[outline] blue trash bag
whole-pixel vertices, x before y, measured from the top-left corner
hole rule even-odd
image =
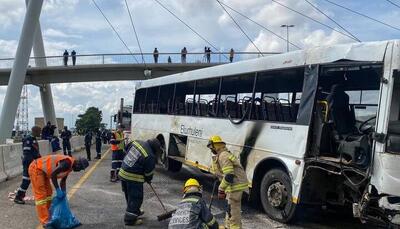
[[[50,211],[51,218],[47,225],[52,227],[56,229],[69,229],[77,227],[81,225],[80,221],[77,219],[71,211],[66,196],[62,198],[54,197],[51,204]]]

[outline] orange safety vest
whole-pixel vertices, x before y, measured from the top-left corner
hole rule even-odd
[[[115,140],[120,141],[120,143],[118,144],[111,144],[111,150],[114,151],[123,150],[124,148],[124,136],[123,132],[120,133],[116,131],[117,132],[113,132],[113,134],[115,138]]]
[[[36,161],[37,165],[37,168],[41,170],[45,173],[48,178],[50,178],[52,173],[56,168],[61,160],[69,160],[71,167],[68,171],[63,172],[57,175],[57,178],[63,178],[67,176],[72,170],[72,165],[74,161],[74,158],[68,156],[62,155],[48,155],[37,159]]]

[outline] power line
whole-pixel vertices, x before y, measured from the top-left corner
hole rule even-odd
[[[116,30],[109,20],[98,5],[97,4],[95,1],[96,0],[92,0],[92,1],[96,7],[102,15],[116,34],[121,42],[122,42],[125,47],[133,57],[138,64],[139,64],[138,60],[137,59],[134,55],[133,53],[124,41],[120,35]]]
[[[143,63],[146,65],[146,64],[143,53],[140,43],[138,36],[133,20],[131,12],[127,2],[127,0],[124,0],[125,2],[126,7],[129,15],[131,24],[135,34],[136,39],[141,55]]]
[[[400,8],[400,5],[395,3],[394,2],[390,0],[386,0],[386,1],[399,8]]]
[[[376,22],[380,24],[384,25],[393,29],[400,31],[400,28],[393,26],[384,22],[371,17],[371,16],[366,15],[351,9],[342,5],[336,3],[329,0],[323,0],[330,3],[338,7],[346,10],[353,13],[366,18]]]
[[[308,16],[303,13],[302,13],[279,2],[275,0],[271,0],[274,2],[282,6],[283,7],[288,9],[306,18],[326,27],[343,35],[357,41],[356,39],[349,35],[345,33],[341,32],[341,31],[334,28],[315,19]]]
[[[285,38],[276,33],[254,20],[242,13],[236,10],[230,6],[223,2],[220,3],[222,4],[231,10],[245,18],[250,21],[267,31],[271,33],[277,37],[287,42],[288,42]],[[290,44],[295,47],[299,49],[302,49],[299,46],[289,41],[289,44]]]
[[[357,38],[357,37],[342,26],[336,21],[328,15],[325,13],[315,5],[310,2],[309,0],[305,0],[306,2],[316,10],[322,14],[326,17],[333,22],[343,30],[353,37],[353,38],[359,42],[360,42],[362,41]]]
[[[239,29],[247,38],[253,45],[258,51],[261,55],[261,56],[265,56],[261,53],[260,49],[257,46],[252,40],[241,27],[236,21],[233,17],[225,8],[221,3],[219,0],[216,0],[222,8],[229,16]]]
[[[220,50],[217,48],[205,38],[195,30],[189,25],[180,18],[170,10],[158,0],[153,0],[155,1],[163,8],[166,10],[177,19],[187,27],[199,37],[214,49],[217,51]],[[223,56],[227,59],[229,59],[224,53]]]

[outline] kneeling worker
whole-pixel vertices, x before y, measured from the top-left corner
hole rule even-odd
[[[71,171],[81,171],[88,167],[89,164],[87,160],[83,158],[75,159],[68,156],[58,154],[56,155],[52,155],[44,156],[33,161],[29,167],[29,173],[31,180],[33,193],[35,199],[36,209],[40,223],[46,228],[46,224],[50,219],[49,209],[51,204],[52,196],[52,188],[50,184],[50,178],[56,191],[57,197],[62,198],[66,192],[66,179]],[[57,179],[61,179],[60,184],[58,183]]]
[[[184,229],[188,228],[199,229],[207,228],[214,229],[218,229],[219,226],[218,223],[203,199],[202,198],[202,191],[199,182],[195,179],[192,178],[187,180],[184,186],[183,191],[184,194],[183,199],[180,203],[175,213],[173,214],[168,227],[170,229]]]
[[[123,158],[122,166],[118,174],[121,180],[122,190],[125,194],[125,198],[127,203],[127,206],[124,218],[125,225],[139,225],[143,223],[143,221],[137,218],[144,213],[140,209],[143,202],[143,183],[145,182],[150,183],[153,177],[153,171],[155,167],[156,159],[156,155],[161,152],[161,143],[156,139],[152,139],[147,141],[131,141],[126,148],[127,155]]]
[[[209,141],[207,147],[212,151],[213,155],[213,169],[216,175],[220,178],[222,177],[222,179],[218,189],[218,199],[227,199],[228,203],[228,207],[225,219],[225,228],[232,229],[238,229],[242,228],[241,219],[241,201],[243,192],[248,190],[248,183],[245,172],[238,159],[238,158],[229,151],[228,150],[225,143],[220,136],[212,136]]]

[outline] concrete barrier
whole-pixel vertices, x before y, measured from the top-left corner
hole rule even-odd
[[[48,155],[52,153],[51,146],[50,147],[50,142],[47,140],[40,140],[38,141],[39,147],[39,151],[42,156]]]
[[[4,166],[4,162],[3,157],[2,149],[0,146],[0,182],[2,182],[6,180],[7,178],[7,176],[5,172]]]
[[[22,143],[15,143],[17,144],[3,145],[1,146],[2,150],[3,159],[4,165],[4,171],[7,176],[7,178],[11,178],[17,176],[22,173],[22,164],[21,160],[22,152]]]

